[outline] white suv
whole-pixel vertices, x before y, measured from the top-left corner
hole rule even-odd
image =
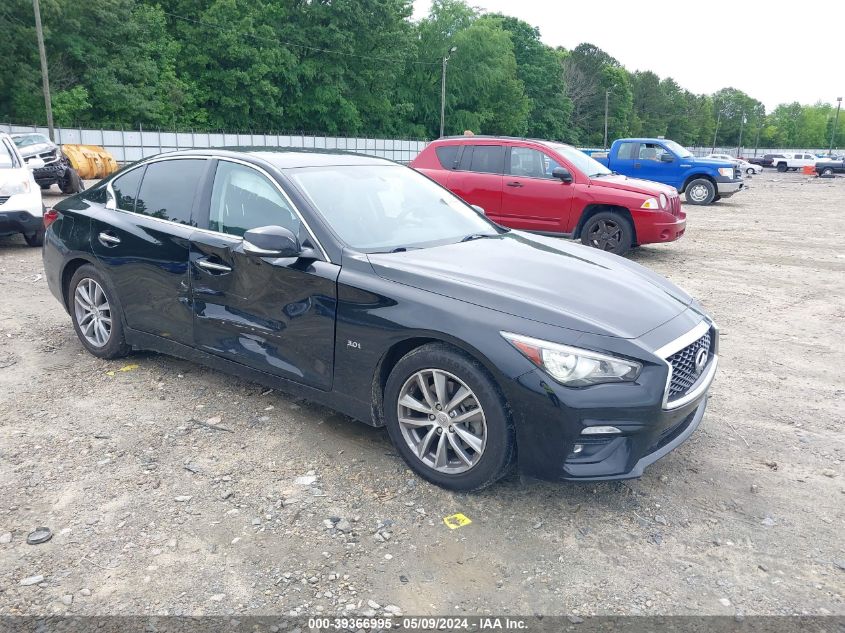
[[[40,188],[36,183],[31,169],[43,167],[44,163],[40,158],[33,158],[26,164],[8,134],[0,133],[0,236],[14,235],[21,232],[29,246],[42,246],[44,237],[43,216],[43,208]]]
[[[780,172],[785,172],[788,170],[797,170],[807,166],[813,166],[820,160],[811,153],[787,153],[781,158],[777,158],[773,161],[773,165]]]

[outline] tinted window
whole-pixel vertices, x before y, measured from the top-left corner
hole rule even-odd
[[[295,235],[299,235],[300,221],[296,214],[281,194],[275,184],[255,169],[242,165],[225,161],[219,161],[217,169],[212,194],[209,229],[243,237],[247,230],[265,226],[282,226],[292,231]]]
[[[127,211],[134,211],[137,194],[142,175],[144,171],[144,166],[131,170],[112,181],[112,189],[115,195],[115,204],[116,208]]]
[[[618,150],[617,157],[619,159],[626,160],[630,160],[634,159],[637,150],[638,144],[636,143],[629,142],[627,143],[621,143]]]
[[[474,149],[471,160],[470,171],[484,173],[502,174],[504,170],[504,162],[505,148],[502,146],[484,146],[476,145]]]
[[[560,165],[544,153],[534,149],[521,147],[511,147],[510,175],[538,178],[552,178],[552,171]]]
[[[440,163],[443,168],[451,170],[456,168],[456,164],[458,153],[460,146],[456,145],[448,145],[435,148],[436,154]]]
[[[146,169],[136,201],[135,212],[157,218],[185,224],[192,224],[191,213],[199,183],[208,161],[191,159],[161,161],[149,164]]]

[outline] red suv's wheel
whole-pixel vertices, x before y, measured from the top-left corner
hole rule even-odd
[[[618,213],[612,212],[600,212],[589,218],[582,229],[581,234],[581,240],[583,244],[622,256],[630,250],[633,240],[633,229],[628,219]]]

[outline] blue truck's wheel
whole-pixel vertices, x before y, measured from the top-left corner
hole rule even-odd
[[[712,203],[716,196],[716,189],[714,184],[709,180],[702,178],[691,181],[687,186],[685,192],[685,196],[688,203],[696,205],[707,205]]]

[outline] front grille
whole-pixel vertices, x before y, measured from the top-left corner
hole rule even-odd
[[[695,358],[700,349],[706,349],[709,358],[712,352],[711,347],[711,335],[708,331],[699,339],[666,359],[672,368],[672,373],[668,396],[669,401],[687,393],[702,374],[695,369]]]
[[[681,208],[680,198],[678,196],[674,196],[670,198],[670,210],[673,216],[678,217],[680,216]]]

